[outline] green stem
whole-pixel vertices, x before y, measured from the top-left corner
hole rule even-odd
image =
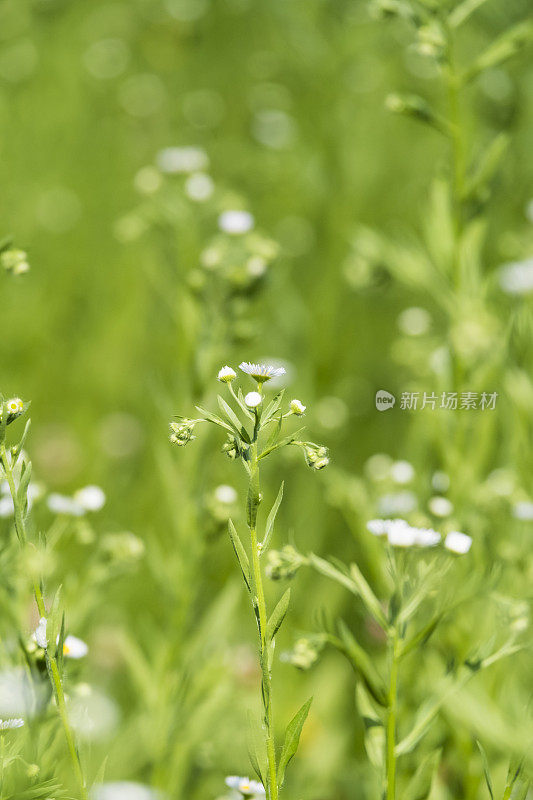
[[[248,518],[251,540],[253,583],[257,596],[256,598],[259,620],[260,655],[262,675],[262,694],[265,716],[265,733],[269,780],[270,800],[278,800],[278,788],[272,702],[271,693],[271,677],[269,664],[268,643],[266,635],[268,620],[260,563],[256,524],[259,501],[259,472],[257,448],[257,438],[258,424],[256,423],[254,434],[254,440],[250,447],[250,481],[248,501]]]
[[[68,718],[64,692],[56,657],[52,655],[46,650],[46,656],[48,670],[55,696],[73,768],[80,790],[81,800],[88,800],[88,793],[79,757]],[[0,447],[0,458],[9,488],[14,507],[14,514],[15,528],[22,547],[26,546],[27,538],[23,509],[19,501],[12,467],[8,458],[5,445]],[[33,578],[33,589],[36,603],[40,617],[46,617],[46,608],[42,592],[38,581]]]
[[[387,729],[386,734],[386,775],[387,789],[386,796],[387,800],[395,800],[396,790],[396,752],[395,754],[396,740],[397,700],[398,666],[399,661],[397,633],[394,631],[390,644],[390,660],[391,658],[389,683]]]

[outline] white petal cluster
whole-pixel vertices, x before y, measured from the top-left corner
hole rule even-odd
[[[258,798],[265,797],[266,794],[263,785],[259,782],[254,780],[250,780],[246,777],[232,776],[228,776],[225,780],[226,785],[230,788],[235,789],[241,793],[244,797],[254,797]]]
[[[106,496],[103,490],[98,486],[94,485],[90,485],[77,490],[74,495],[74,499],[85,511],[99,511],[105,504],[106,500]]]
[[[46,502],[49,509],[53,513],[79,517],[84,515],[87,512],[94,512],[98,511],[105,505],[106,499],[105,493],[99,486],[93,485],[89,485],[76,491],[73,497],[56,493],[51,493],[47,498]]]
[[[7,730],[19,728],[24,725],[24,720],[21,718],[13,718],[9,719],[4,720],[0,719],[0,730]]]
[[[238,366],[243,372],[249,375],[258,382],[263,382],[272,378],[275,378],[285,374],[286,371],[284,367],[276,367],[272,365],[268,365],[248,362],[243,362]]]
[[[250,408],[255,408],[260,405],[262,401],[262,397],[260,393],[254,391],[247,394],[244,399],[246,405]]]
[[[391,545],[399,547],[409,547],[413,546],[426,547],[432,547],[437,545],[441,540],[441,534],[430,528],[420,528],[409,525],[404,519],[374,519],[367,522],[367,528],[369,532],[376,536],[386,536]]]
[[[528,294],[533,291],[533,258],[519,262],[515,262],[503,265],[499,271],[499,280],[501,289],[507,294],[516,295]]]
[[[472,544],[472,538],[468,535],[458,531],[453,531],[448,534],[444,543],[446,548],[450,551],[457,554],[465,554],[469,552]]]
[[[254,219],[253,215],[246,211],[240,210],[228,210],[219,215],[218,221],[219,228],[224,232],[233,235],[241,235],[250,231],[254,225]]]
[[[293,399],[290,403],[290,409],[291,413],[298,416],[302,416],[306,411],[306,407],[301,401],[297,399]]]
[[[65,657],[75,659],[80,659],[84,657],[88,654],[88,646],[84,641],[73,635],[67,635],[64,640],[63,647],[63,653]],[[47,619],[42,617],[33,635],[34,640],[40,648],[47,649],[48,645],[47,628]],[[59,634],[56,641],[59,642]]]
[[[236,374],[234,370],[230,367],[226,365],[219,370],[217,377],[219,381],[228,383],[232,381],[236,378]]]

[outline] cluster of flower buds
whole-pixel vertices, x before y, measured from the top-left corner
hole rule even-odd
[[[4,250],[0,250],[0,264],[2,268],[14,275],[19,275],[28,272],[30,268],[29,265],[26,252],[21,250],[8,247]]]
[[[309,670],[318,660],[325,643],[324,637],[320,635],[313,636],[303,637],[295,642],[293,649],[282,654],[281,659],[301,670]]]
[[[237,440],[234,436],[228,435],[227,440],[222,447],[222,452],[231,460],[235,460],[239,455],[239,448]]]
[[[308,466],[315,470],[320,470],[329,465],[328,449],[325,447],[312,442],[302,442],[294,444],[298,444],[302,447]]]
[[[183,418],[178,422],[170,422],[170,442],[179,446],[183,446],[189,443],[192,439],[197,438],[192,434],[197,421]]]
[[[268,561],[265,570],[266,574],[271,580],[292,579],[296,574],[300,567],[306,563],[305,557],[298,553],[295,548],[290,545],[286,545],[279,551],[274,550],[269,552],[268,557]]]

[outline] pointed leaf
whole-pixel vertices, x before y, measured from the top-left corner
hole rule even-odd
[[[487,786],[491,799],[494,800],[494,792],[493,787],[488,760],[486,753],[480,741],[477,739],[477,745],[480,752],[483,766],[484,775]]]
[[[282,624],[288,609],[290,600],[290,588],[285,591],[285,592],[277,604],[268,622],[266,635],[267,637],[267,641],[272,641]]]
[[[366,690],[362,684],[358,683],[356,690],[356,699],[358,708],[361,715],[365,731],[365,747],[368,756],[371,762],[374,767],[381,770],[383,768],[386,737],[383,723],[372,704]]]
[[[437,750],[424,758],[419,765],[414,775],[411,779],[406,789],[402,794],[402,800],[425,800],[429,797],[434,776],[440,760],[441,755],[441,751]]]
[[[233,548],[238,560],[243,576],[244,580],[249,591],[251,592],[250,569],[248,556],[246,552],[234,525],[233,521],[230,519],[228,523],[228,529]]]
[[[250,443],[250,438],[246,430],[233,410],[219,394],[217,397],[219,405],[222,410],[227,416],[231,423],[234,427],[236,432],[242,439],[248,443]]]
[[[350,631],[341,619],[338,625],[344,652],[356,672],[363,681],[367,689],[377,703],[384,707],[387,705],[387,694],[382,680],[373,665],[371,658],[366,652],[358,643]]]
[[[204,416],[205,420],[210,422],[228,431],[233,435],[236,433],[232,426],[225,422],[219,417],[200,406],[196,406],[196,409]]]
[[[283,497],[284,486],[284,482],[282,482],[276,499],[268,516],[265,531],[265,535],[261,544],[260,553],[262,555],[268,547],[273,532],[276,516]]]
[[[295,754],[298,748],[301,733],[309,711],[313,697],[306,701],[293,718],[287,727],[283,746],[278,767],[278,778],[281,786],[284,781],[286,767]]]

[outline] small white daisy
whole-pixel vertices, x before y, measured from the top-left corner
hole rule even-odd
[[[99,511],[105,504],[106,500],[106,496],[103,490],[98,486],[94,485],[90,485],[77,490],[74,495],[74,501],[80,505],[85,511]]]
[[[469,552],[472,544],[472,538],[468,535],[458,531],[454,531],[447,534],[444,544],[448,550],[457,554],[465,554]]]
[[[284,367],[275,367],[271,365],[260,364],[248,362],[243,362],[238,366],[242,371],[250,376],[259,383],[265,382],[272,378],[275,378],[285,374],[286,371]]]
[[[425,547],[433,547],[439,544],[441,540],[441,534],[431,528],[415,528],[415,542],[418,546]]]
[[[229,383],[233,381],[236,377],[236,373],[230,366],[226,365],[219,370],[217,377],[218,380],[222,382]]]
[[[428,508],[434,516],[441,517],[446,517],[453,513],[453,505],[447,497],[435,496],[428,501]]]
[[[366,525],[367,529],[372,535],[377,536],[386,536],[388,529],[388,520],[380,519],[374,519],[368,521]]]
[[[235,789],[241,793],[245,797],[265,797],[265,790],[262,784],[255,780],[251,780],[247,777],[232,776],[228,776],[225,780],[226,785],[230,788]]]
[[[4,731],[5,730],[15,729],[21,727],[25,724],[23,718],[12,718],[10,719],[6,719],[4,720],[0,719],[0,730]]]
[[[245,404],[250,408],[255,408],[259,406],[262,401],[262,397],[260,393],[255,391],[252,391],[247,394],[244,399]]]
[[[246,211],[240,210],[228,210],[219,215],[218,222],[219,228],[226,233],[234,235],[240,235],[248,232],[254,227],[254,219],[253,215]]]
[[[387,532],[388,541],[392,546],[401,547],[409,547],[417,544],[417,530],[409,525],[403,520],[391,520]]]
[[[306,407],[301,401],[297,399],[293,399],[290,403],[290,409],[291,413],[298,416],[302,416],[306,411]]]
[[[7,400],[5,404],[9,415],[17,415],[21,413],[24,409],[24,404],[21,398],[15,397]]]
[[[73,635],[67,635],[64,640],[63,647],[63,653],[65,657],[71,658],[76,660],[85,657],[88,653],[89,647],[84,641]]]

